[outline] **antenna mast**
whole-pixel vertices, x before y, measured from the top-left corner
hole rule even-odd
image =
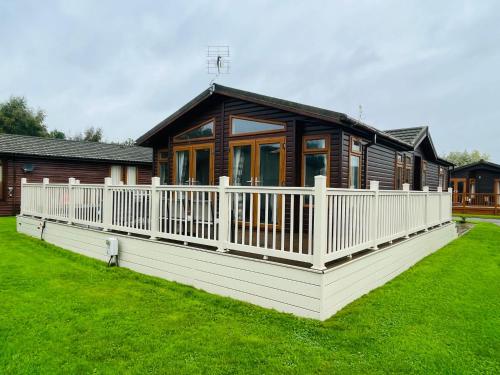
[[[230,74],[230,51],[229,46],[217,45],[212,46],[207,46],[207,73],[214,76],[210,82],[209,86],[211,86],[220,75],[225,74]]]

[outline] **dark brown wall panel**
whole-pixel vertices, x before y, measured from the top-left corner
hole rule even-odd
[[[376,144],[369,147],[367,151],[367,165],[366,178],[368,181],[372,180],[379,181],[379,185],[380,189],[394,189],[394,185],[395,169],[394,171],[396,152],[393,150]]]
[[[50,182],[59,183],[67,183],[70,177],[80,180],[81,183],[104,183],[104,178],[110,176],[110,169],[111,165],[120,165],[116,163],[89,162],[64,160],[29,158],[25,157],[14,159],[2,159],[7,165],[7,187],[12,186],[15,188],[11,197],[5,196],[4,200],[0,202],[0,216],[13,215],[19,213],[21,180],[24,176],[30,182],[42,182],[43,178],[49,178]],[[139,184],[148,184],[151,182],[152,170],[150,165],[138,165],[138,170],[137,175]],[[33,165],[34,171],[26,174],[23,170],[23,166],[28,163]]]

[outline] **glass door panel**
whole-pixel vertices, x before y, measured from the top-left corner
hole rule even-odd
[[[282,142],[260,143],[264,141],[257,141],[257,160],[255,185],[260,186],[280,186],[282,181],[282,164],[283,158],[282,151],[283,149]],[[273,195],[269,195],[266,201],[265,196],[261,196],[259,211],[260,221],[264,225],[266,221],[266,204],[267,206],[267,224],[274,224],[274,220],[279,221],[281,215],[276,210],[280,207],[280,203],[277,199],[276,204]]]
[[[273,143],[271,144],[260,144],[258,149],[259,155],[259,164],[258,169],[259,169],[256,182],[256,185],[263,186],[280,186],[281,154],[281,143]]]
[[[252,162],[252,144],[245,144],[243,145],[236,145],[232,147],[232,169],[231,173],[232,177],[232,184],[236,186],[249,186],[253,183]]]
[[[211,185],[211,178],[210,174],[211,168],[211,152],[209,148],[203,148],[201,149],[194,149],[194,164],[195,162],[194,173],[192,183],[198,185]]]
[[[189,150],[179,150],[175,152],[176,173],[175,180],[175,184],[180,185],[185,185],[190,183],[190,155]]]
[[[244,143],[238,142],[231,146],[231,153],[230,157],[231,161],[231,168],[230,172],[231,178],[231,183],[236,186],[252,186],[254,180],[253,177],[253,143]],[[237,204],[238,210],[237,214],[240,222],[243,222],[243,216],[245,219],[245,224],[249,224],[251,216],[250,213],[253,198],[251,194],[245,193],[247,194],[239,194]]]

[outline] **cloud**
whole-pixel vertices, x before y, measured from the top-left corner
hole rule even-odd
[[[222,84],[337,110],[357,116],[359,104],[363,106],[364,120],[382,129],[428,124],[439,152],[476,148],[491,155],[499,162],[500,117],[497,96],[500,79],[497,69],[500,64],[500,29],[495,18],[500,10],[500,3],[493,1],[471,2],[383,1],[330,2],[266,1],[244,2],[222,1],[159,2],[90,1],[32,2],[0,2],[0,101],[12,95],[25,95],[32,106],[46,109],[48,125],[74,134],[91,125],[103,127],[106,138],[116,140],[139,136],[207,87],[211,77],[206,74],[205,55],[207,45],[222,43],[231,45],[233,74],[219,79]]]

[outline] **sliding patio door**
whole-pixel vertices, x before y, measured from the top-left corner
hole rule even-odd
[[[268,138],[248,140],[240,140],[230,142],[230,152],[229,169],[231,184],[237,186],[284,186],[285,145],[285,141],[284,137],[277,137],[273,138]],[[269,226],[274,223],[275,217],[278,225],[280,216],[279,212],[280,202],[275,203],[273,199],[267,198],[263,195],[253,194],[243,194],[238,197],[238,215],[239,221],[244,222],[249,225],[257,225],[259,222],[262,226],[266,221],[266,205],[267,207],[267,222]]]

